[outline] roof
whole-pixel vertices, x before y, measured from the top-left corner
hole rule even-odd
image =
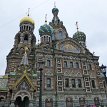
[[[28,16],[25,17],[20,20],[20,23],[27,22],[34,24],[35,24],[34,20]]]

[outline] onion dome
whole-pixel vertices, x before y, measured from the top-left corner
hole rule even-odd
[[[58,8],[54,7],[52,10],[52,13],[55,15],[57,15],[59,11]]]
[[[47,24],[43,24],[45,25],[40,26],[39,31],[40,36],[44,35],[48,35],[52,36],[53,32],[53,28],[49,25]]]
[[[85,36],[84,32],[77,31],[73,36],[73,39],[78,42],[81,41],[85,42],[86,40],[86,34]]]
[[[34,25],[35,23],[33,19],[28,16],[25,17],[20,20],[20,25],[22,23],[26,23],[26,22],[30,23]]]

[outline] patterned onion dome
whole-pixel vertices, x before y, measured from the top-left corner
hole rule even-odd
[[[52,12],[54,15],[56,13],[57,15],[59,11],[58,8],[54,8],[53,7]]]
[[[73,36],[73,39],[78,42],[81,41],[85,42],[86,40],[86,34],[85,36],[84,32],[77,31]]]
[[[26,22],[28,22],[34,25],[35,23],[33,19],[28,16],[25,17],[20,20],[20,24]]]
[[[48,35],[52,36],[53,32],[53,28],[49,25],[45,24],[42,26],[40,26],[39,31],[40,36],[44,35]]]

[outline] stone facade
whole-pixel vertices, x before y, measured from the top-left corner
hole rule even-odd
[[[53,17],[52,21],[48,25],[46,20],[44,25],[40,27],[39,31],[41,43],[36,44],[36,38],[33,32],[35,24],[33,20],[28,16],[23,18],[20,22],[20,31],[16,34],[15,39],[14,46],[11,50],[7,57],[7,65],[6,70],[4,76],[0,77],[0,107],[39,107],[39,101],[40,79],[40,73],[39,68],[40,70],[39,63],[40,61],[45,62],[43,66],[42,75],[42,106],[45,107],[84,107],[88,105],[94,105],[98,106],[103,105],[107,105],[107,87],[104,83],[105,80],[103,75],[101,75],[101,72],[98,60],[99,60],[99,57],[90,52],[86,47],[86,35],[82,32],[77,29],[77,31],[72,38],[68,36],[67,30],[63,24],[63,22],[59,20],[58,14],[59,10],[56,8],[52,8]]]

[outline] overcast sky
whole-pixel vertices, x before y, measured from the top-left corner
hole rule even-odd
[[[74,36],[72,35],[76,32],[76,28],[75,24],[77,20],[79,24],[79,30],[85,33],[87,38],[87,47],[91,52],[95,52],[95,55],[100,56],[99,63],[102,64],[107,65],[107,58],[106,60],[107,54],[107,0],[56,0],[56,6],[59,10],[59,17],[61,21],[63,21],[64,24],[70,37]],[[46,13],[47,15],[47,19],[49,23],[51,21],[53,16],[51,11],[54,6],[54,0],[0,0],[0,58],[0,75],[2,75],[5,73],[6,65],[6,57],[10,51],[12,47],[13,47],[15,34],[19,31],[19,27],[20,19],[27,15],[26,14],[29,7],[30,9],[30,17],[32,17],[35,22],[35,30],[34,32],[38,42],[39,36],[38,30],[40,26],[44,24],[45,16]]]

